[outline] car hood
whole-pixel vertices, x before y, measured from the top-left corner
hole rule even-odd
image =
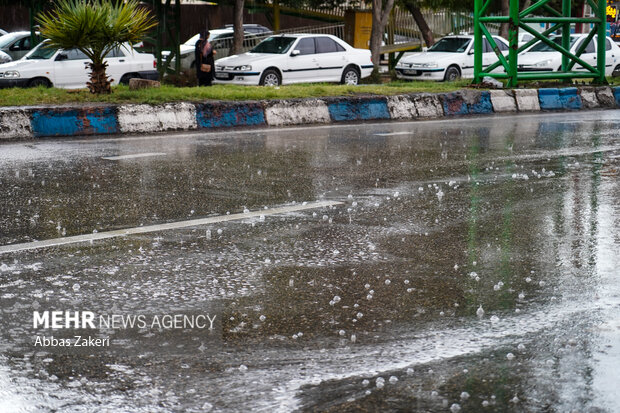
[[[27,68],[34,65],[41,64],[41,62],[46,60],[31,60],[22,59],[2,64],[0,64],[0,69],[1,71],[21,69]]]
[[[518,56],[518,65],[524,65],[533,64],[547,60],[554,60],[560,58],[560,52],[527,52]]]
[[[277,57],[284,56],[283,54],[257,53],[248,52],[238,55],[234,55],[219,59],[215,62],[219,65],[232,66],[250,65],[269,60],[273,59]]]
[[[421,53],[417,53],[413,55],[408,56],[405,58],[401,59],[401,62],[406,63],[425,63],[445,61],[449,60],[453,60],[464,55],[464,53],[437,52],[423,52]]]

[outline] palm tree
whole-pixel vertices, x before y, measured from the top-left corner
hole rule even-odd
[[[43,38],[49,39],[49,46],[65,49],[77,48],[81,51],[91,60],[89,67],[91,71],[90,80],[87,84],[90,92],[95,94],[110,93],[110,86],[112,79],[108,79],[106,72],[107,63],[104,59],[109,52],[125,43],[135,44],[142,40],[151,29],[157,24],[146,9],[140,7],[136,0],[119,1],[95,0],[57,0],[55,7],[51,10],[38,15],[37,20],[40,25],[40,31]]]

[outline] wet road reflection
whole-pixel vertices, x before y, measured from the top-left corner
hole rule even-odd
[[[0,254],[0,411],[117,411],[142,412],[267,411],[617,411],[620,402],[616,389],[620,366],[619,189],[620,148],[618,110],[583,113],[286,129],[243,132],[1,145],[0,167],[0,246],[237,213],[319,200],[341,201],[341,205],[90,242]],[[151,327],[49,330],[33,329],[33,310],[85,310],[99,314],[141,315],[150,320],[161,314],[216,315],[215,329]],[[73,337],[77,334],[111,338],[106,348],[55,348],[34,346],[36,336]]]

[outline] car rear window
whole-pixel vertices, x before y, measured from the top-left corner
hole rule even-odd
[[[295,49],[300,51],[300,55],[304,55],[315,54],[315,43],[313,38],[305,38],[300,40],[295,48]]]
[[[317,53],[329,53],[345,51],[345,49],[332,39],[328,37],[315,37],[316,45],[316,49]]]

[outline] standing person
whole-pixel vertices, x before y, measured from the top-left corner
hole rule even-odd
[[[215,68],[214,61],[214,55],[216,52],[208,40],[210,31],[206,30],[200,33],[200,37],[195,46],[195,57],[197,77],[199,86],[211,86],[214,75]]]

